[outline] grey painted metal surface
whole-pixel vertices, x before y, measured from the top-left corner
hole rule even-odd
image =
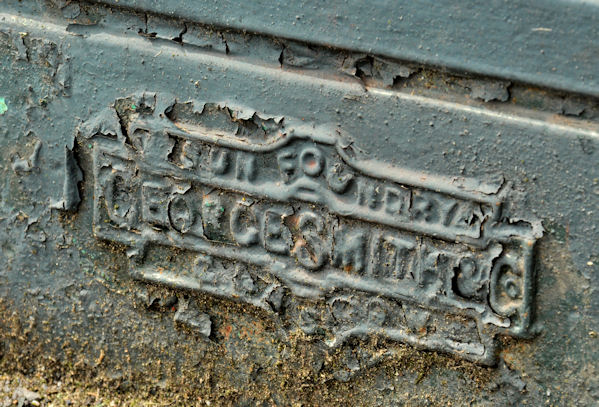
[[[599,88],[597,39],[599,35],[599,5],[596,1],[544,0],[500,1],[382,1],[366,2],[358,0],[277,2],[273,1],[214,1],[191,2],[183,0],[105,0],[101,3],[131,7],[177,17],[183,20],[231,28],[385,56],[439,66],[463,72],[472,72],[598,96]]]
[[[550,44],[563,68],[555,74],[531,68],[540,61],[527,52],[536,46],[526,35],[521,42],[531,48],[496,72],[486,68],[508,56],[472,48],[473,59],[455,66],[454,44],[435,44],[447,52],[429,60],[414,43],[395,48],[386,43],[364,54],[372,37],[354,38],[336,26],[326,30],[314,20],[327,15],[307,10],[295,21],[309,21],[316,29],[309,33],[298,24],[284,33],[257,23],[275,18],[265,11],[248,14],[247,19],[217,21],[191,7],[183,20],[170,18],[180,4],[136,3],[137,10],[82,2],[6,2],[0,4],[0,151],[2,155],[0,288],[2,364],[31,372],[42,368],[104,382],[158,389],[165,384],[222,404],[304,404],[442,405],[448,397],[460,405],[596,403],[599,396],[597,376],[597,289],[599,188],[599,109],[591,67],[597,55],[573,59],[568,36]],[[192,20],[313,41],[309,44],[195,24]],[[597,28],[584,20],[576,25],[564,17],[560,32],[591,32]],[[423,62],[472,72],[461,77],[422,66]],[[593,3],[571,3],[572,9],[593,19]],[[538,22],[529,8],[517,14],[519,21]],[[341,15],[348,19],[367,16],[357,8]],[[597,48],[597,41],[590,37],[578,45],[585,49]],[[507,79],[555,87],[539,89]],[[374,13],[401,6],[384,3]],[[320,48],[323,43],[353,50]],[[482,78],[471,73],[495,74],[497,78]],[[465,7],[452,6],[456,13],[467,14]],[[371,33],[381,28],[368,19]]]

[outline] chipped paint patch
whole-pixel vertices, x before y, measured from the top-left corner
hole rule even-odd
[[[8,109],[5,99],[6,98],[0,98],[0,115],[3,115]]]

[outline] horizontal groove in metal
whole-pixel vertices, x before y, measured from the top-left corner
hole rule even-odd
[[[499,0],[480,1],[468,0],[458,2],[446,0],[420,2],[404,1],[386,1],[364,2],[360,0],[303,1],[295,2],[220,0],[195,1],[177,0],[102,0],[98,2],[181,18],[185,20],[352,50],[495,77],[599,97],[599,1],[552,0],[522,0],[507,2]]]

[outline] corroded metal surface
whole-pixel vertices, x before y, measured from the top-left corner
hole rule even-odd
[[[599,34],[599,20],[596,1],[526,0],[513,1],[508,5],[499,0],[483,2],[445,0],[425,3],[381,1],[370,3],[358,0],[318,2],[305,0],[283,4],[266,0],[247,2],[238,0],[190,2],[186,0],[98,0],[99,3],[130,7],[141,12],[151,12],[179,18],[181,23],[188,21],[258,33],[422,63],[440,65],[453,69],[494,76],[598,96],[599,92],[599,77],[596,69],[598,57],[595,41]],[[181,35],[186,39],[195,36],[191,32]]]
[[[525,337],[530,323],[532,296],[532,250],[542,226],[525,221],[515,225],[502,212],[512,188],[503,184],[489,185],[462,177],[442,177],[372,161],[336,128],[322,128],[288,117],[263,117],[252,110],[195,102],[177,103],[175,97],[146,93],[120,101],[83,124],[83,137],[93,140],[94,194],[94,232],[96,237],[132,246],[130,271],[135,278],[228,298],[280,313],[303,322],[302,328],[308,335],[322,328],[330,346],[338,346],[351,337],[374,333],[423,348],[442,350],[484,363],[496,364],[495,331]],[[188,266],[146,261],[146,252],[156,245],[179,247],[199,256]],[[317,307],[305,301],[322,300]]]
[[[533,56],[518,66],[505,65],[508,73],[484,69],[482,53],[470,72],[499,75],[493,79],[443,70],[457,67],[447,58],[436,61],[377,48],[369,54],[352,42],[354,51],[323,47],[300,27],[286,36],[276,27],[253,34],[236,30],[241,21],[216,29],[208,17],[177,18],[157,2],[111,6],[97,2],[53,2],[39,4],[7,1],[0,6],[0,124],[3,184],[0,214],[0,291],[2,368],[50,372],[57,377],[75,377],[128,391],[174,389],[192,400],[211,400],[220,404],[256,404],[441,405],[448,397],[460,405],[597,403],[597,247],[599,110],[593,80],[565,70],[531,81]],[[586,95],[510,82],[514,78],[557,88],[590,89]],[[581,70],[595,60],[578,55]],[[343,47],[345,43],[324,38],[324,44]],[[571,6],[594,12],[595,5]],[[526,21],[539,22],[529,9]],[[309,46],[287,38],[314,41]],[[343,31],[327,30],[336,39]],[[581,24],[582,31],[597,27]]]

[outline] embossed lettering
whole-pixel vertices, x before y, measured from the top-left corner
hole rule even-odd
[[[437,201],[429,194],[418,194],[413,197],[413,201],[412,214],[414,220],[420,222],[434,223],[438,222],[439,218],[439,210]]]
[[[375,184],[364,179],[361,179],[358,183],[358,195],[357,200],[358,204],[362,206],[366,206],[372,209],[376,208],[378,201],[378,191],[379,187]]]
[[[251,208],[244,205],[239,204],[234,206],[231,212],[230,223],[230,228],[234,238],[237,243],[243,246],[249,246],[258,242],[259,234],[257,227],[253,226],[256,224],[256,218]]]
[[[353,174],[345,172],[341,164],[336,164],[331,166],[327,175],[327,180],[328,184],[332,191],[338,194],[343,194],[348,188],[354,178]]]
[[[165,188],[165,186],[158,183],[150,182],[145,182],[142,187],[142,219],[146,222],[161,226],[167,226],[170,224],[168,214],[169,190]]]
[[[188,141],[183,142],[182,150],[180,155],[180,159],[182,167],[188,169],[193,169],[197,167],[199,161],[200,153],[198,144]]]
[[[293,212],[274,209],[267,209],[264,215],[263,230],[264,247],[268,251],[279,254],[289,254],[292,243],[291,233],[285,225],[284,222],[284,217],[288,216]]]
[[[210,152],[210,167],[213,173],[219,175],[226,174],[229,169],[230,165],[230,155],[229,151],[222,149],[217,148],[213,148]]]
[[[93,224],[95,236],[131,246],[131,268],[135,278],[223,296],[284,315],[311,315],[299,323],[308,335],[325,329],[325,337],[335,346],[348,338],[376,332],[386,337],[454,353],[491,364],[494,357],[493,339],[497,334],[524,335],[530,325],[531,261],[535,235],[531,224],[521,228],[500,217],[502,202],[509,197],[488,184],[474,191],[481,182],[424,174],[378,162],[350,144],[345,137],[313,126],[292,127],[293,120],[269,119],[234,119],[230,108],[214,104],[197,114],[208,115],[216,133],[203,131],[201,126],[176,123],[177,115],[145,109],[129,117],[125,144],[111,134],[85,134],[93,141],[94,205]],[[175,246],[196,259],[183,274],[168,267],[179,267],[159,256],[143,254],[167,246]],[[310,306],[297,305],[304,298]]]
[[[105,183],[105,199],[107,214],[111,220],[121,227],[131,228],[134,224],[137,216],[136,200],[130,185],[124,180],[130,178],[126,175],[121,173],[111,173],[108,177]]]
[[[378,260],[379,260],[374,269],[374,274],[383,277],[395,277],[399,279],[403,279],[405,275],[408,264],[408,260],[409,252],[416,246],[413,242],[390,235],[385,235],[379,240],[378,251]]]
[[[406,189],[387,186],[384,191],[384,197],[385,211],[390,214],[395,215],[403,214],[407,211],[409,207],[410,197],[410,191]]]
[[[487,279],[483,277],[483,273],[472,256],[466,256],[461,259],[456,272],[455,283],[457,294],[467,298],[474,297],[479,293]]]
[[[168,212],[170,223],[174,229],[183,234],[189,232],[195,221],[195,216],[192,205],[188,199],[182,195],[177,194],[169,201]]]
[[[344,230],[340,230],[335,233],[334,245],[334,249],[332,257],[332,264],[337,267],[342,267],[346,271],[351,271],[360,272],[365,268],[366,238],[366,234],[361,230],[352,231]]]
[[[255,156],[238,152],[236,162],[236,170],[235,175],[238,180],[251,181],[255,180],[256,173]]]
[[[415,264],[413,268],[412,275],[416,282],[421,286],[429,286],[435,283],[440,283],[438,272],[439,269],[442,269],[442,265],[448,260],[444,254],[425,245],[423,245],[418,248],[418,255],[414,259]]]
[[[308,212],[302,212],[298,217],[297,224],[301,237],[297,240],[293,250],[300,264],[309,269],[316,270],[322,267],[326,259],[326,250],[325,243],[320,235],[324,228],[324,220],[312,211]]]
[[[206,195],[203,200],[202,207],[202,215],[204,234],[208,239],[218,241],[230,241],[227,235],[227,231],[225,219],[225,204],[223,198],[216,194],[214,195]]]
[[[309,176],[314,177],[318,176],[322,172],[324,163],[324,159],[320,150],[316,147],[305,147],[302,151],[299,159],[301,168],[305,174]]]
[[[277,154],[277,159],[279,170],[284,181],[287,182],[294,176],[296,168],[297,168],[295,159],[296,157],[295,153],[290,149],[286,149],[281,152]]]

